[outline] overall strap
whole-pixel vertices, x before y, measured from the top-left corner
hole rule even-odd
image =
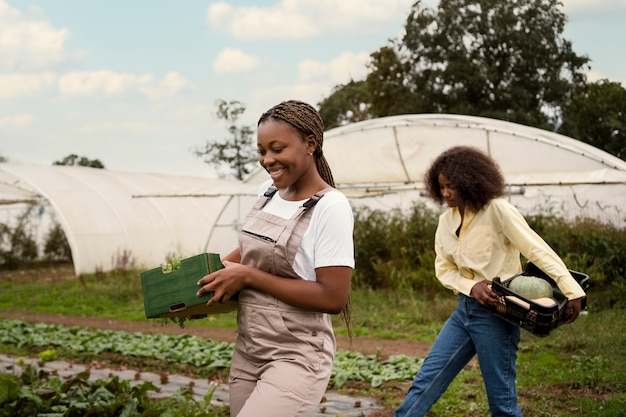
[[[300,216],[303,213],[316,205],[319,200],[328,192],[335,188],[329,187],[318,192],[311,197],[302,204],[301,208],[296,215],[296,217]],[[263,197],[258,199],[254,206],[255,210],[262,210],[269,201],[275,195],[278,190],[273,184],[264,192]]]
[[[253,206],[253,209],[256,211],[262,210],[265,206],[278,190],[274,185],[272,185],[264,192],[263,196],[258,199],[257,200]]]
[[[268,198],[269,199],[271,199],[273,196],[278,190],[274,185],[270,185],[266,191],[265,190],[264,196]]]
[[[317,203],[325,194],[334,189],[331,187],[327,187],[329,188],[324,189],[313,195],[313,196],[303,203],[302,207],[303,207],[305,211],[316,205]]]
[[[292,218],[285,234],[286,240],[284,243],[288,253],[293,256],[290,260],[292,263],[294,259],[303,236],[308,228],[316,205],[325,194],[334,188],[328,188],[320,191],[314,195],[302,204]]]

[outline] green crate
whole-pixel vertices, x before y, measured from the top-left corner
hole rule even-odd
[[[199,297],[196,294],[199,288],[196,282],[204,276],[223,268],[219,255],[205,253],[181,260],[180,268],[168,273],[164,273],[161,267],[156,268],[140,273],[141,279],[145,313],[147,318],[192,317],[197,317],[233,311],[237,308],[237,301],[233,300],[208,306],[206,304],[214,294],[210,293]]]

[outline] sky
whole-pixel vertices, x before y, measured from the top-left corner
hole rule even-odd
[[[298,99],[316,105],[330,94],[334,86],[365,78],[369,55],[400,35],[413,0],[242,0],[230,1],[192,0],[0,0],[0,155],[10,162],[49,165],[71,154],[99,160],[110,170],[215,177],[213,169],[192,152],[210,141],[228,138],[227,124],[216,117],[217,100],[240,101],[247,108],[240,122],[253,127],[263,111],[286,99]],[[626,0],[563,0],[567,23],[563,36],[572,42],[575,53],[591,58],[590,81],[606,78],[626,85],[626,55],[622,45],[626,38]],[[437,0],[423,0],[423,4],[437,6]]]

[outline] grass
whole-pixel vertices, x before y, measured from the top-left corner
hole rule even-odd
[[[2,278],[0,282],[0,310],[17,311],[99,317],[135,321],[146,321],[144,310],[139,272],[121,271],[104,274],[90,274],[79,277],[74,276],[73,270],[60,267],[51,274],[47,275],[38,270],[2,271]],[[187,321],[185,325],[199,325],[219,327],[236,327],[236,312],[211,316],[206,320]]]
[[[456,306],[456,298],[451,293],[447,296],[436,296],[433,300],[410,293],[400,297],[396,294],[370,290],[371,289],[354,289],[351,298],[353,306],[352,322],[355,335],[382,338],[407,338],[432,343],[447,317],[449,316]],[[335,320],[337,334],[347,334],[346,328],[340,325],[339,321]]]
[[[610,417],[626,416],[626,311],[622,309],[593,311],[581,316],[574,324],[560,327],[543,339],[524,331],[518,354],[518,392],[525,417],[596,416]],[[139,277],[137,272],[121,272],[75,277],[72,270],[65,265],[17,271],[0,271],[0,311],[18,311],[92,316],[145,322]],[[434,300],[418,294],[398,294],[356,289],[352,293],[353,312],[352,321],[355,334],[383,338],[408,338],[431,342],[456,304],[455,296],[437,296]],[[466,367],[431,411],[430,416],[483,416],[488,414],[486,398],[478,365]],[[386,406],[393,408],[402,400],[405,390],[387,386],[379,389],[361,387],[359,394],[378,395]],[[235,327],[235,313],[228,313],[185,323],[191,326]],[[345,326],[335,317],[337,333],[346,333]]]
[[[0,310],[88,316],[135,321],[145,321],[142,293],[138,272],[120,271],[104,274],[89,274],[77,278],[70,267],[58,266],[49,273],[42,269],[10,271],[1,271],[0,288]],[[456,299],[452,296],[439,298],[434,302],[409,295],[399,299],[396,295],[369,290],[355,290],[352,299],[354,310],[352,317],[352,324],[356,335],[384,338],[393,338],[404,337],[429,342],[433,341],[443,322],[455,307]],[[236,327],[236,312],[208,316],[202,320],[185,321],[185,326]],[[347,334],[346,326],[335,315],[334,322],[338,334]]]

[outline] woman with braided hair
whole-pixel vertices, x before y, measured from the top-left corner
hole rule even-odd
[[[283,102],[271,108],[260,117],[257,130],[257,145],[260,163],[271,178],[261,187],[258,200],[248,215],[240,233],[239,247],[223,258],[224,269],[203,277],[199,282],[198,295],[214,292],[209,304],[227,300],[238,292],[237,340],[230,370],[230,416],[249,417],[313,416],[323,396],[330,378],[336,347],[336,342],[329,314],[343,313],[349,328],[347,309],[354,265],[353,230],[353,215],[346,196],[335,189],[332,174],[322,151],[324,126],[321,117],[313,107],[303,102],[293,100]]]

